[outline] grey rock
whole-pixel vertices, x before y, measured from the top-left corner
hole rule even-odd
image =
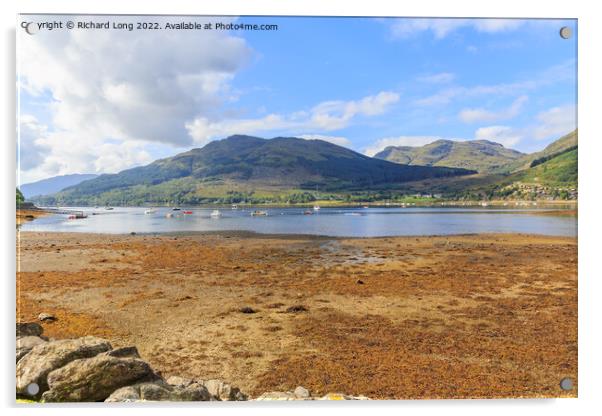
[[[154,401],[208,401],[212,399],[206,387],[198,383],[193,382],[186,387],[176,386],[160,381],[153,382],[139,383],[134,385],[121,388],[113,392],[105,401],[110,402]]]
[[[247,396],[241,392],[239,388],[235,387],[220,380],[212,379],[204,382],[204,385],[215,400],[226,401],[243,401],[247,400]]]
[[[81,338],[53,341],[34,346],[26,355],[21,358],[17,364],[16,371],[16,392],[19,394],[26,394],[28,385],[32,383],[39,384],[39,395],[48,389],[47,377],[50,372],[64,366],[77,359],[92,357],[100,353],[111,349],[110,343],[104,339],[90,336]]]
[[[17,362],[37,345],[39,345],[48,342],[42,338],[38,336],[23,336],[16,339],[16,362]]]
[[[102,353],[102,355],[124,358],[126,357],[141,358],[136,346],[129,346],[128,347],[124,347],[118,348]]]
[[[300,400],[294,393],[290,392],[285,392],[273,391],[264,393],[255,399],[257,401],[279,401]]]
[[[46,321],[50,322],[55,321],[57,320],[56,316],[53,315],[48,313],[41,313],[38,315],[38,319],[43,322]]]
[[[296,397],[302,399],[307,399],[311,397],[310,392],[305,388],[301,386],[298,386],[293,392]]]
[[[102,401],[108,398],[115,390],[143,380],[150,380],[156,377],[149,364],[140,359],[131,357],[123,358],[104,355],[99,355],[91,358],[79,359],[71,362],[63,367],[53,371],[47,377],[49,389],[42,396],[43,400],[49,402],[87,402]]]
[[[176,386],[185,387],[193,383],[194,381],[190,379],[185,378],[178,376],[172,376],[168,378],[167,378],[166,382],[171,385]],[[202,380],[198,383],[203,384]]]
[[[40,324],[31,322],[33,323],[16,323],[16,337],[25,336],[41,336],[43,332],[43,328]]]

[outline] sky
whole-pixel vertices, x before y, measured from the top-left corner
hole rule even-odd
[[[134,23],[148,20],[159,24],[187,22],[279,25],[277,30],[211,30],[43,29],[32,35],[22,30],[17,31],[18,147],[18,182],[24,183],[70,173],[114,173],[182,152],[234,134],[245,134],[268,138],[283,136],[326,140],[371,156],[390,145],[423,145],[439,139],[463,140],[486,139],[523,152],[535,152],[576,127],[577,24],[575,20],[246,17],[193,17],[21,16],[22,21],[35,23],[51,21]],[[561,27],[570,26],[573,36],[565,40],[558,34]]]

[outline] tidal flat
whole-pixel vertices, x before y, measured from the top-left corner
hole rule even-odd
[[[52,313],[58,320],[42,323],[45,334],[56,339],[94,335],[106,338],[115,346],[137,345],[142,357],[164,376],[177,375],[201,379],[220,378],[234,383],[253,397],[270,390],[291,390],[300,385],[315,393],[340,392],[378,399],[544,397],[577,397],[577,238],[516,234],[483,234],[421,237],[341,238],[230,232],[162,235],[128,235],[28,232],[18,232],[17,320],[34,322],[40,313]],[[576,385],[572,391],[561,391],[559,384],[563,377],[571,377]]]

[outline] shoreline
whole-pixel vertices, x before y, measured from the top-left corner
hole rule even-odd
[[[40,231],[18,230],[17,238],[19,238],[19,234],[29,235],[44,234],[48,235],[75,236],[91,237],[95,236],[110,237],[155,237],[159,238],[164,237],[201,237],[205,236],[210,237],[236,238],[245,239],[276,239],[287,240],[291,239],[296,240],[300,239],[313,240],[359,240],[392,239],[441,238],[466,237],[509,237],[513,236],[522,237],[553,238],[558,238],[577,239],[577,235],[573,236],[530,233],[518,232],[509,232],[497,233],[493,232],[477,233],[437,234],[393,235],[360,237],[354,236],[335,236],[312,234],[270,233],[261,233],[252,231],[242,230],[204,231],[176,231],[144,233],[140,232],[112,233],[99,233],[67,231]]]
[[[22,232],[17,280],[17,318],[20,322],[35,321],[41,312],[55,314],[55,322],[41,322],[47,335],[58,339],[94,335],[108,339],[116,347],[137,345],[142,357],[163,374],[202,379],[218,378],[233,383],[254,397],[267,391],[289,391],[301,384],[317,394],[337,391],[374,398],[575,397],[578,391],[560,392],[557,380],[569,376],[577,381],[577,238],[513,234],[362,238],[322,238],[224,233],[148,236]],[[438,381],[452,377],[457,380],[453,386]]]

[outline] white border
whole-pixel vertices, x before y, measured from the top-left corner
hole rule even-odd
[[[600,174],[602,152],[600,118],[601,75],[602,71],[600,53],[602,23],[593,2],[560,1],[530,2],[523,0],[476,1],[470,0],[422,0],[402,3],[382,0],[357,1],[351,0],[216,0],[212,3],[188,0],[169,0],[161,2],[113,0],[66,1],[23,0],[10,3],[6,1],[0,2],[3,38],[1,60],[4,98],[1,111],[3,134],[3,167],[2,194],[7,202],[2,202],[2,249],[4,318],[1,325],[5,339],[2,343],[3,359],[0,367],[2,403],[9,413],[80,414],[106,414],[107,408],[74,406],[65,407],[48,406],[38,409],[13,407],[14,366],[13,362],[15,301],[14,275],[15,265],[14,195],[15,173],[15,26],[17,13],[189,14],[270,15],[425,16],[460,17],[550,17],[579,19],[579,131],[580,141],[579,164],[580,171],[579,248],[579,399],[549,400],[421,401],[365,403],[279,404],[258,405],[225,404],[209,407],[179,407],[176,411],[167,407],[146,406],[127,410],[137,414],[162,415],[166,413],[191,414],[208,413],[285,414],[323,414],[340,411],[350,414],[365,414],[367,410],[390,414],[409,413],[433,414],[492,415],[514,413],[547,414],[590,414],[602,408],[600,375],[601,327],[595,320],[602,316],[598,299],[602,295],[600,262],[601,233],[598,209],[601,199]],[[115,407],[113,411],[121,411],[127,408]]]

